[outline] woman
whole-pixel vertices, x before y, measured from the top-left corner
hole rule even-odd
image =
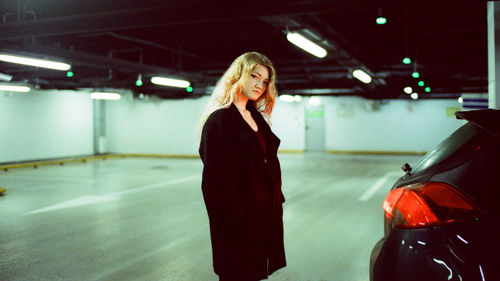
[[[285,200],[281,191],[281,174],[277,151],[280,141],[273,133],[263,117],[264,114],[269,120],[273,107],[276,94],[275,82],[276,78],[275,70],[270,60],[263,55],[255,52],[249,52],[237,57],[217,83],[206,111],[204,121],[199,152],[204,165],[202,181],[202,190],[210,224],[214,272],[219,275],[220,280],[257,280],[266,279],[270,274],[286,265],[283,241],[282,204]]]

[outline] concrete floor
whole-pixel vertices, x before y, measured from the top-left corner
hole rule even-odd
[[[218,280],[212,270],[210,242],[207,217],[200,188],[202,164],[198,159],[125,158],[120,159],[91,161],[60,166],[46,166],[35,169],[18,169],[0,173],[0,185],[7,188],[5,195],[0,197],[0,280]],[[287,201],[284,206],[285,242],[288,266],[274,274],[269,280],[294,280],[367,281],[370,250],[383,233],[381,203],[393,182],[404,173],[399,169],[404,162],[415,163],[419,156],[365,156],[304,153],[306,154],[280,154],[283,176],[283,190]]]

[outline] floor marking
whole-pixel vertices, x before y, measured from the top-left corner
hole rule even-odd
[[[388,172],[373,185],[361,195],[358,199],[358,201],[368,201],[381,187],[385,185],[387,181],[394,177],[399,176],[401,176],[401,172]]]
[[[103,203],[116,200],[121,198],[121,196],[132,193],[138,192],[155,188],[164,187],[168,185],[184,182],[199,178],[202,176],[200,175],[195,175],[188,177],[172,180],[162,182],[154,184],[134,188],[105,195],[87,195],[79,197],[66,201],[39,209],[28,212],[22,215],[24,216],[47,212],[76,207],[94,204]]]
[[[201,175],[193,175],[195,176],[191,176],[183,178],[172,180],[167,181],[149,185],[130,189],[114,193],[114,194],[118,195],[122,195],[146,190],[160,187],[164,187],[166,185],[174,184],[188,181],[196,179],[201,177]]]
[[[93,183],[97,181],[93,180],[69,178],[60,178],[44,176],[26,176],[6,175],[2,175],[1,178],[12,179],[32,180],[37,181],[49,181],[47,182],[56,181],[66,182],[85,183]]]
[[[40,213],[48,212],[57,210],[70,208],[88,205],[100,203],[107,202],[118,199],[118,197],[111,195],[100,196],[90,195],[83,196],[50,206],[39,209],[25,213],[24,216],[29,215]]]
[[[109,276],[120,272],[126,269],[130,269],[136,264],[147,259],[152,257],[160,253],[171,249],[181,244],[186,242],[189,238],[188,236],[184,235],[183,237],[179,237],[172,241],[165,244],[164,245],[145,254],[137,257],[125,258],[123,260],[118,267],[113,267],[109,269],[104,272],[99,274],[98,278],[94,278],[94,280],[108,279]]]

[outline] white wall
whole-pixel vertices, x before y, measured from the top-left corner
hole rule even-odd
[[[208,101],[208,97],[198,99],[146,101],[136,100],[125,98],[118,101],[106,101],[107,151],[113,153],[133,153],[179,155],[197,155],[199,146],[198,125],[200,114],[204,106]],[[304,150],[304,110],[302,104],[296,104],[277,102],[272,118],[272,128],[281,140],[280,150]]]
[[[271,127],[275,134],[281,139],[280,150],[286,151],[289,150],[296,150],[303,151],[305,146],[305,118],[304,120],[305,112],[304,107],[302,103],[292,103],[282,102],[278,100],[275,105],[272,115],[271,123]]]
[[[428,151],[464,123],[446,114],[449,110],[460,106],[455,100],[422,100],[416,101],[396,100],[386,101],[377,110],[369,106],[372,101],[356,97],[321,97],[325,108],[326,150],[343,151],[389,151],[412,152]],[[6,94],[0,92],[0,163],[74,156],[93,154],[93,131],[92,102],[87,93],[77,93],[69,91],[35,91],[28,93]],[[208,98],[179,100],[133,100],[129,94],[118,101],[106,101],[105,106],[107,153],[136,153],[182,155],[197,155],[198,144],[197,127],[200,113]],[[277,101],[272,119],[272,129],[282,141],[280,149],[284,151],[291,150],[305,150],[305,106],[308,101],[305,97],[301,103],[289,103]]]
[[[396,100],[387,101],[377,106],[372,101],[356,97],[348,97],[336,98],[332,97],[323,99],[325,104],[326,144],[326,150],[345,151],[379,151],[402,152],[425,152],[431,149],[464,123],[456,119],[454,115],[450,114],[454,108],[460,108],[460,104],[455,100],[420,100],[416,101]]]
[[[92,104],[91,100],[87,94],[77,93],[70,91],[33,91],[28,93],[0,93],[0,162],[13,162],[37,159],[44,159],[93,154],[93,149],[92,136],[93,138]]]
[[[107,148],[108,152],[117,153],[132,153],[182,155],[198,155],[197,151],[199,143],[199,139],[197,135],[197,126],[201,110],[207,99],[203,98],[200,99],[144,101],[125,97],[118,101],[106,101],[106,126]]]
[[[454,100],[421,100],[417,101],[397,100],[386,101],[375,110],[371,105],[372,101],[357,97],[321,97],[325,108],[326,151],[424,152],[431,149],[464,123],[455,119],[453,115],[448,116],[447,111],[461,106]],[[196,155],[199,142],[196,133],[200,111],[207,101],[208,97],[201,99],[187,100],[140,101],[129,99],[106,102],[106,109],[108,152],[123,153],[146,153]],[[272,118],[272,129],[281,140],[280,149],[284,151],[293,150],[303,151],[305,147],[305,106],[309,99],[305,99],[300,103],[289,103],[277,101]]]

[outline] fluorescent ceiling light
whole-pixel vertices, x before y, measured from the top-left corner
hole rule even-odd
[[[163,77],[156,76],[151,78],[151,82],[154,84],[165,86],[176,87],[182,88],[186,88],[190,86],[190,82],[185,80],[175,79]]]
[[[7,82],[11,81],[13,77],[10,75],[2,73],[0,73],[0,81],[7,81]]]
[[[24,86],[5,85],[0,85],[0,91],[18,92],[28,92],[30,91],[30,87]]]
[[[367,74],[367,73],[362,70],[358,69],[357,69],[352,72],[353,76],[364,83],[369,84],[372,80],[371,76]]]
[[[64,63],[47,60],[38,59],[16,56],[8,55],[4,54],[0,54],[0,61],[4,61],[7,62],[20,64],[32,66],[57,70],[68,71],[71,67],[71,65]]]
[[[327,55],[327,51],[313,42],[299,34],[294,32],[291,32],[287,34],[287,39],[292,43],[302,49],[306,51],[319,58],[323,58]]]
[[[288,102],[294,102],[295,100],[295,98],[293,96],[289,95],[280,95],[279,98],[281,101]]]
[[[92,99],[96,99],[111,100],[117,100],[121,98],[121,97],[119,93],[103,92],[92,92],[90,95]]]
[[[296,89],[293,91],[286,91],[287,94],[294,93],[300,93],[301,95],[308,94],[314,95],[329,94],[340,94],[353,93],[357,90],[353,89],[347,88],[338,88],[334,89],[330,88],[321,88],[319,89]]]
[[[321,99],[318,97],[313,97],[315,96],[311,97],[309,100],[309,103],[314,106],[318,106],[321,105]]]

